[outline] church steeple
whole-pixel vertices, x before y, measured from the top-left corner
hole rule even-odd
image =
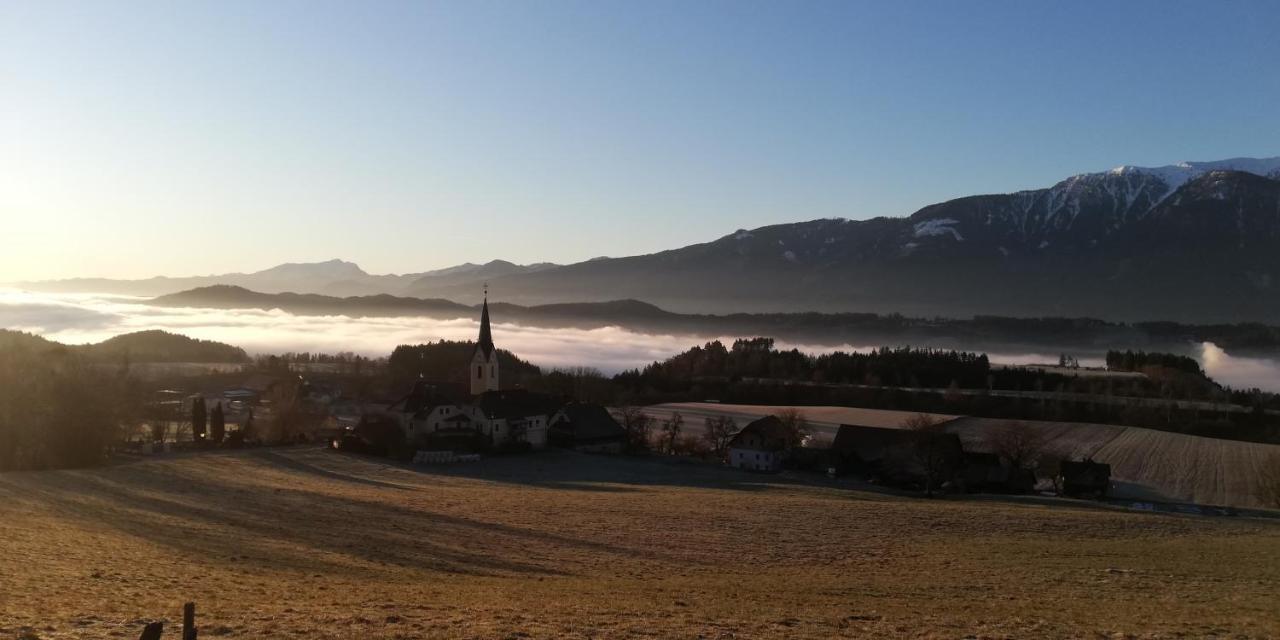
[[[499,389],[498,366],[498,360],[495,346],[493,342],[487,298],[487,284],[485,284],[479,335],[468,373],[472,395],[478,395],[485,392]]]
[[[490,320],[489,311],[487,303],[487,287],[482,309],[478,342],[478,348],[483,351],[486,358],[490,357],[494,349],[490,324]]]

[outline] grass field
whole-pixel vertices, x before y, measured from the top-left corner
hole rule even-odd
[[[143,620],[178,616],[183,601],[198,602],[203,637],[348,638],[885,637],[1268,637],[1280,634],[1280,523],[1120,512],[1083,503],[915,498],[850,490],[691,464],[552,452],[420,470],[309,447],[182,456],[87,470],[0,475],[0,638],[29,637],[137,638]]]
[[[1200,437],[1136,427],[1097,424],[1007,420],[931,414],[937,420],[947,422],[947,431],[960,435],[967,450],[984,451],[986,435],[1015,421],[1044,433],[1046,452],[1070,459],[1089,458],[1112,465],[1112,495],[1118,498],[1253,508],[1265,507],[1255,496],[1255,482],[1265,462],[1280,455],[1280,445]],[[915,412],[820,406],[816,407],[794,407],[806,414],[816,433],[830,438],[841,423],[896,429]],[[742,425],[755,418],[793,407],[698,403],[673,403],[645,407],[645,411],[660,421],[679,411],[692,429],[701,429],[705,416],[728,415]]]

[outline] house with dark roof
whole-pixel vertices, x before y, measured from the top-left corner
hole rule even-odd
[[[279,377],[260,373],[251,375],[241,386],[230,388],[224,391],[223,396],[227,401],[255,402],[272,391],[279,384]]]
[[[625,430],[609,412],[606,408],[599,404],[585,403],[571,403],[562,407],[551,417],[548,427],[548,442],[553,446],[575,449],[579,451],[601,453],[620,453],[625,446],[626,436]]]
[[[1028,469],[1014,467],[994,453],[964,451],[963,456],[963,465],[958,477],[965,491],[972,492],[1027,493],[1034,490],[1036,482],[1035,473]]]
[[[485,436],[496,446],[511,442],[526,442],[534,449],[544,448],[548,440],[548,425],[551,417],[563,404],[562,400],[551,395],[520,389],[486,391],[475,397],[464,409],[478,431]]]
[[[944,477],[953,477],[963,466],[963,447],[957,434],[936,432],[921,432],[902,429],[847,425],[840,425],[831,447],[831,456],[838,474],[845,475],[860,475],[899,484],[915,483],[924,473],[920,460],[922,448],[927,450],[943,468]]]
[[[731,438],[728,447],[728,464],[736,468],[763,471],[779,471],[789,452],[789,435],[783,423],[775,416],[770,415],[756,420],[739,429]]]
[[[412,442],[445,429],[456,429],[463,423],[469,423],[471,419],[465,409],[467,397],[466,390],[459,385],[445,382],[430,382],[419,379],[410,391],[387,407],[384,413],[395,420],[402,430],[407,441]]]
[[[1106,496],[1110,485],[1111,469],[1109,464],[1096,462],[1090,459],[1079,461],[1073,461],[1065,460],[1060,463],[1059,472],[1059,481],[1063,495],[1072,496],[1095,495],[1100,498]]]

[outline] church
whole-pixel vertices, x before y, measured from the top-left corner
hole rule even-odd
[[[487,291],[481,309],[479,336],[465,375],[467,382],[462,388],[448,383],[430,383],[420,379],[407,395],[388,407],[387,412],[397,421],[409,442],[419,444],[426,448],[481,441],[488,447],[519,446],[540,449],[547,445],[549,419],[564,404],[548,395],[513,388],[503,389],[500,383],[499,354],[493,340]]]
[[[482,307],[478,341],[471,362],[471,370],[475,372],[470,381],[471,395],[477,396],[489,391],[499,391],[499,370],[497,352],[492,339],[489,312],[486,293]]]

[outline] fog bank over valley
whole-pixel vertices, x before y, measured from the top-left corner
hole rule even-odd
[[[38,293],[7,289],[0,291],[0,327],[35,333],[66,344],[96,343],[119,334],[154,329],[237,345],[252,354],[349,351],[372,357],[386,356],[397,345],[443,340],[472,340],[477,333],[476,319],[437,319],[423,316],[353,317],[338,315],[297,315],[279,310],[164,307],[145,304],[146,298],[88,293]],[[544,368],[588,366],[609,374],[661,360],[714,338],[729,342],[739,336],[690,333],[650,334],[612,326],[596,328],[534,327],[505,322],[494,317],[494,334],[499,345]],[[1280,390],[1280,362],[1272,358],[1234,356],[1212,344],[1188,345],[1189,354],[1197,358],[1212,378],[1232,387]],[[1057,362],[1059,352],[1048,348],[994,352],[986,350],[993,363],[1014,365]],[[816,354],[835,350],[866,351],[883,345],[779,340],[777,346]],[[1098,352],[1073,352],[1083,366],[1101,366],[1103,346]]]

